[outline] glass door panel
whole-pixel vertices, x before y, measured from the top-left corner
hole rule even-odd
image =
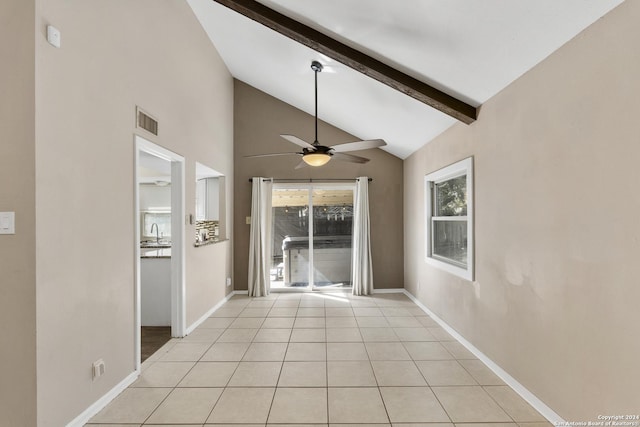
[[[309,243],[309,218],[308,214],[309,208],[309,188],[273,188],[272,193],[273,224],[272,229],[272,260],[270,273],[271,281],[271,289],[295,288],[302,289],[309,286],[309,264],[310,260]]]
[[[314,239],[310,242],[312,256],[311,261],[313,272],[313,283],[314,289],[331,289],[351,287],[351,246],[353,223],[353,188],[320,187],[315,185],[312,190],[313,224],[312,231]]]
[[[271,289],[330,289],[351,287],[351,245],[353,217],[353,185],[315,185],[304,184],[286,186],[282,185],[274,186],[272,194],[273,221],[272,226],[272,238]],[[308,239],[311,234],[314,239]]]

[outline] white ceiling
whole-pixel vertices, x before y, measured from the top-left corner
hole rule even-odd
[[[158,157],[144,151],[139,151],[138,178],[138,182],[141,184],[152,184],[164,186],[171,183],[171,162]]]
[[[142,183],[155,183],[156,181],[167,182],[171,183],[171,162],[144,151],[140,151],[139,156],[139,171],[138,169],[139,181]],[[200,163],[196,162],[196,180],[207,178],[219,177],[224,175]]]
[[[143,177],[158,176],[166,176],[170,178],[171,172],[171,162],[144,151],[140,151],[139,156],[139,168],[140,170],[139,175]]]
[[[264,4],[439,89],[475,106],[481,105],[595,21],[619,4],[622,0],[356,0],[259,0]],[[319,118],[362,139],[384,138],[388,144],[385,150],[401,158],[405,158],[451,126],[456,120],[287,38],[210,0],[187,0],[234,77],[310,114],[314,113],[312,60],[318,60],[327,67],[319,76]],[[326,146],[351,141],[324,141],[321,133],[318,140]],[[283,139],[284,150],[288,143]]]

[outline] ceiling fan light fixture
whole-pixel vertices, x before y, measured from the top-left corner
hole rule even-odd
[[[362,164],[368,162],[366,158],[343,153],[349,151],[355,151],[380,147],[387,144],[381,139],[373,140],[365,140],[331,146],[327,146],[323,145],[318,142],[318,73],[322,71],[323,65],[317,61],[313,61],[310,68],[314,71],[315,107],[315,137],[312,144],[293,135],[287,134],[281,134],[280,136],[292,143],[302,148],[302,152],[288,153],[276,153],[248,156],[244,157],[264,157],[288,155],[301,155],[303,161],[298,164],[294,169],[298,169],[307,165],[315,167],[319,167],[328,163],[335,154],[336,160]]]
[[[331,155],[324,153],[310,153],[303,155],[303,161],[309,165],[316,167],[325,165],[331,159]]]

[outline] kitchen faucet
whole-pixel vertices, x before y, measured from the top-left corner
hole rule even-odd
[[[154,226],[155,226],[156,232],[156,243],[159,244],[160,242],[159,232],[157,223],[153,223],[151,227],[151,228],[150,232],[153,233]]]

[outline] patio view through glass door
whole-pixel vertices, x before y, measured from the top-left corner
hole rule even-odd
[[[271,290],[295,290],[347,288],[351,286],[351,246],[353,218],[353,198],[354,184],[274,184],[272,196],[273,221],[272,226],[272,239]]]

